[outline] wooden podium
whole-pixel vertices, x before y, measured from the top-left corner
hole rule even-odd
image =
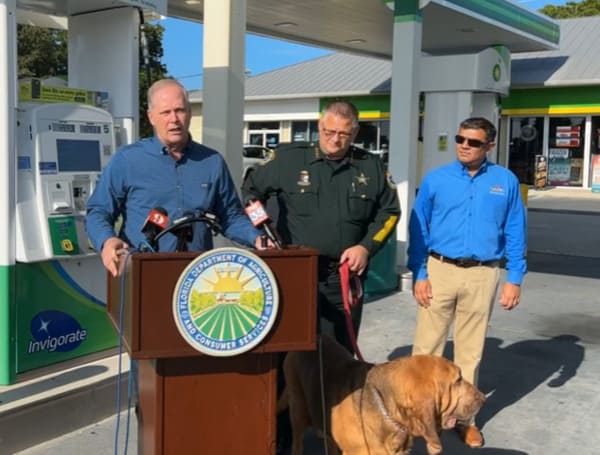
[[[183,270],[200,253],[134,253],[127,261],[125,272],[125,289],[121,290],[122,278],[108,278],[108,315],[116,328],[122,327],[121,337],[130,357],[139,361],[138,454],[150,455],[209,454],[274,454],[276,442],[276,385],[278,352],[316,349],[317,293],[317,250],[294,247],[282,250],[254,251],[272,270],[279,288],[279,306],[277,318],[269,334],[252,351],[231,357],[213,357],[202,354],[190,346],[179,333],[173,317],[172,301],[174,288]]]

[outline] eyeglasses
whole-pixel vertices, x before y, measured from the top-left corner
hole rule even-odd
[[[457,135],[456,134],[455,139],[456,144],[458,144],[462,145],[466,141],[469,147],[478,148],[480,148],[489,143],[487,142],[476,139],[471,138],[467,138],[461,135]]]
[[[352,132],[343,131],[329,130],[331,129],[322,128],[321,131],[325,137],[329,139],[332,138],[337,135],[340,139],[345,140],[349,139],[352,135]]]

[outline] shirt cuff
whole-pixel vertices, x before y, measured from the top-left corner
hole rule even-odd
[[[515,271],[508,270],[507,272],[507,276],[506,281],[513,284],[520,286],[523,280],[524,276],[522,273]]]

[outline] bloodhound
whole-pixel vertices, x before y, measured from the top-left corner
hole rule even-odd
[[[332,455],[341,452],[347,455],[404,455],[409,454],[414,437],[424,437],[429,455],[439,454],[442,450],[439,434],[442,429],[453,428],[457,421],[469,420],[478,412],[486,397],[475,387],[462,379],[459,368],[452,362],[442,357],[424,355],[405,357],[381,364],[366,363],[356,360],[340,345],[324,334],[321,338],[322,374],[319,367],[319,351],[287,353],[283,368],[287,386],[278,403],[278,412],[289,406],[293,437],[292,455],[302,455],[304,430],[310,426],[326,438],[328,453]],[[321,387],[325,395],[325,402],[321,401]]]

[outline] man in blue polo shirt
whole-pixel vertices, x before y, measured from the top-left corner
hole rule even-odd
[[[130,247],[137,248],[146,240],[141,228],[154,207],[163,207],[171,220],[181,217],[186,211],[209,211],[218,217],[225,236],[239,243],[260,248],[260,232],[255,229],[245,214],[223,157],[216,151],[192,141],[189,132],[191,110],[186,90],[180,83],[173,79],[163,79],[154,83],[148,91],[148,117],[156,135],[119,149],[105,169],[87,205],[87,233],[97,251],[101,251],[103,264],[113,276],[117,275],[118,257],[121,251]],[[213,247],[212,236],[207,226],[197,223],[188,249],[193,250],[206,250]],[[169,233],[159,239],[159,251],[175,251],[177,238]],[[119,232],[115,233],[114,226],[120,215],[123,219]]]
[[[415,201],[409,224],[408,266],[413,273],[414,286],[413,293],[418,305],[413,354],[427,354],[442,355],[450,327],[454,322],[454,361],[461,368],[463,377],[476,386],[487,329],[498,287],[500,274],[500,260],[506,259],[506,281],[502,286],[499,302],[504,309],[510,310],[519,304],[521,283],[526,272],[526,211],[521,198],[519,182],[512,172],[487,160],[486,155],[495,145],[496,127],[485,118],[470,118],[463,121],[455,138],[457,159],[430,172],[424,177]],[[471,447],[483,446],[483,436],[473,421],[461,423],[457,429],[462,440]]]

